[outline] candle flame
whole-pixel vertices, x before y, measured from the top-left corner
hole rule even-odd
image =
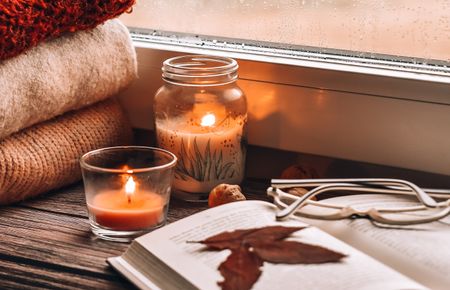
[[[136,183],[131,175],[128,179],[128,180],[125,185],[125,192],[127,196],[129,204],[131,201],[131,197],[134,193],[136,188]]]
[[[216,118],[214,114],[210,113],[209,113],[202,117],[201,122],[201,126],[208,127],[210,127],[214,125],[216,121]]]

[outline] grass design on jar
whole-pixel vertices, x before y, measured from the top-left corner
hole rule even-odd
[[[193,139],[193,150],[186,150],[185,140],[181,139],[181,145],[179,155],[179,161],[178,161],[175,173],[176,178],[181,179],[186,181],[190,178],[200,181],[221,180],[232,178],[238,173],[237,171],[235,162],[225,162],[223,159],[223,153],[221,149],[211,150],[210,139],[207,141],[204,152],[201,152],[197,143],[196,138]]]

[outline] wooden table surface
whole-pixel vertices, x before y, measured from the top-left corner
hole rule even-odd
[[[133,285],[116,273],[106,262],[106,258],[121,255],[130,244],[105,241],[97,238],[91,233],[88,221],[83,186],[79,184],[43,195],[35,199],[11,206],[0,208],[0,289],[22,289],[27,288],[62,289],[134,289]],[[269,178],[278,176],[285,167],[300,162],[313,164],[321,178],[353,177],[386,177],[407,179],[422,186],[431,187],[450,188],[450,176],[443,176],[386,167],[294,153],[250,146],[247,158],[247,176],[267,177],[264,179],[247,179],[243,184],[243,190],[248,199],[266,199],[265,191],[268,185]],[[169,206],[168,223],[172,222],[207,208],[206,203],[187,203],[172,199]],[[148,145],[150,134],[146,130],[136,131],[138,144]]]
[[[0,213],[0,289],[47,288],[56,289],[60,288],[69,289],[134,289],[133,285],[123,278],[106,263],[106,258],[121,255],[130,244],[105,241],[97,238],[91,233],[88,221],[83,188],[81,183],[67,188],[50,193],[33,200],[23,202],[14,206],[2,207]],[[172,222],[207,208],[206,203],[188,203],[172,199],[169,206],[168,223]],[[248,199],[265,199],[265,190],[268,185],[256,180],[247,180],[243,186]]]

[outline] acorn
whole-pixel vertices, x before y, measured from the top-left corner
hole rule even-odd
[[[208,203],[209,207],[213,207],[232,202],[246,200],[245,196],[242,194],[240,186],[236,185],[224,184],[220,184],[213,188],[209,194]]]

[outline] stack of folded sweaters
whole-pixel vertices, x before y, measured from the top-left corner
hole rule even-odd
[[[130,143],[131,130],[123,111],[112,97],[131,83],[136,77],[136,57],[127,29],[117,20],[108,20],[129,9],[135,0],[86,1],[74,0],[53,1],[49,0],[20,1],[16,0],[6,0],[0,2],[0,204],[12,203],[80,180],[79,158],[84,153],[97,148]]]

